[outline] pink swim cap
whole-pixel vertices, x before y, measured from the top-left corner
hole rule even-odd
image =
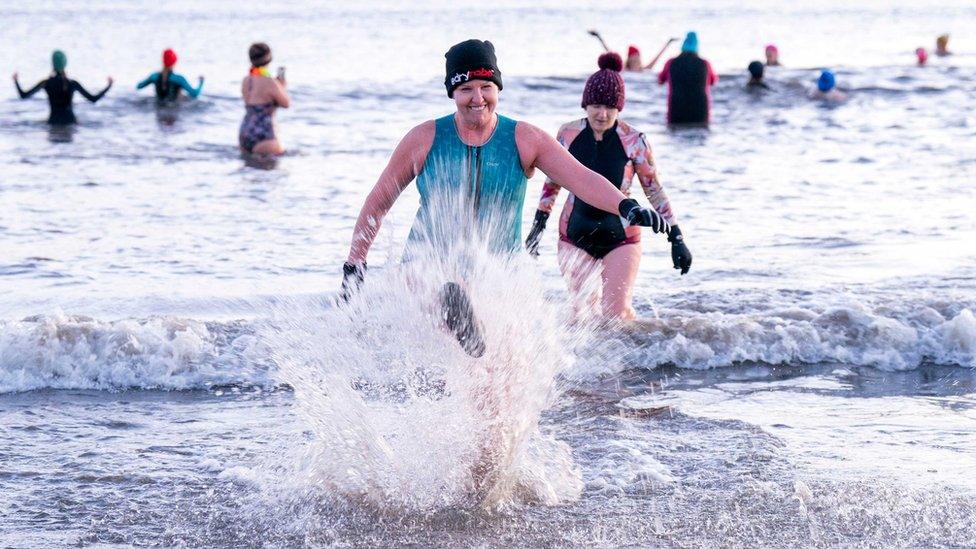
[[[917,48],[915,52],[917,56],[919,64],[924,64],[927,59],[927,52],[925,48],[919,47],[921,48]]]
[[[778,53],[778,49],[776,45],[772,44],[768,44],[765,48],[766,53],[771,52]]]

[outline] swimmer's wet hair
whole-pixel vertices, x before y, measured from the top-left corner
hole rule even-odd
[[[259,67],[268,65],[272,60],[271,49],[266,43],[260,42],[258,43],[253,43],[249,48],[248,52],[249,58],[253,66]]]

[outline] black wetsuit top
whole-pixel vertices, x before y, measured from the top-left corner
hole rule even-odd
[[[73,124],[77,121],[72,108],[73,94],[77,91],[94,104],[109,90],[111,84],[98,94],[92,94],[76,81],[68,78],[64,73],[58,73],[53,76],[40,82],[30,90],[24,91],[16,84],[19,95],[23,100],[30,97],[43,88],[47,94],[50,107],[50,112],[48,123],[62,125]]]
[[[162,72],[159,78],[155,80],[154,84],[157,100],[164,102],[174,101],[178,98],[182,88],[180,85],[174,83],[168,74],[164,79]]]
[[[671,91],[669,99],[669,122],[673,124],[704,124],[708,122],[709,116],[709,100],[707,91],[709,72],[707,63],[696,54],[691,52],[683,52],[671,61],[669,77],[671,81]]]
[[[598,260],[617,247],[628,238],[618,215],[606,212],[595,207],[574,196],[573,208],[568,221],[566,236],[572,243]],[[569,151],[580,163],[604,177],[619,189],[622,185],[626,165],[630,160],[617,132],[617,124],[605,132],[601,141],[596,140],[587,120],[586,126],[570,144]]]

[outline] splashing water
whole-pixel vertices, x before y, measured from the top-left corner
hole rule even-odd
[[[263,336],[280,371],[281,380],[294,388],[298,413],[314,436],[295,472],[307,485],[382,509],[427,510],[450,506],[498,508],[517,501],[556,504],[578,498],[583,488],[581,474],[572,459],[569,446],[539,430],[539,416],[558,395],[558,374],[571,366],[573,344],[590,336],[587,326],[565,326],[566,310],[546,300],[538,272],[518,256],[492,254],[489,235],[498,226],[490,212],[481,214],[481,223],[458,223],[471,213],[457,197],[447,198],[428,210],[448,213],[431,217],[443,221],[418,229],[425,234],[409,243],[409,262],[369,272],[363,288],[346,303],[313,311],[294,303],[277,308]],[[479,359],[468,356],[445,326],[438,295],[446,282],[458,282],[471,300],[487,349]]]

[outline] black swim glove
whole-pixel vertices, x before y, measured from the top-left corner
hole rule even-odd
[[[667,241],[671,242],[671,253],[674,269],[681,269],[681,276],[689,272],[692,262],[692,254],[683,241],[683,237],[678,226],[676,225],[671,227]]]
[[[667,221],[655,211],[651,209],[641,207],[637,201],[630,198],[621,201],[618,208],[621,217],[631,226],[641,226],[650,227],[654,233],[668,233],[671,228]]]
[[[534,257],[539,257],[538,247],[539,241],[544,230],[550,214],[541,210],[537,210],[535,216],[532,228],[527,237],[525,243],[526,248],[529,254]]]
[[[367,267],[366,262],[360,265],[352,264],[347,262],[343,264],[343,277],[340,296],[343,301],[348,301],[352,294],[356,292],[364,281],[365,274]]]

